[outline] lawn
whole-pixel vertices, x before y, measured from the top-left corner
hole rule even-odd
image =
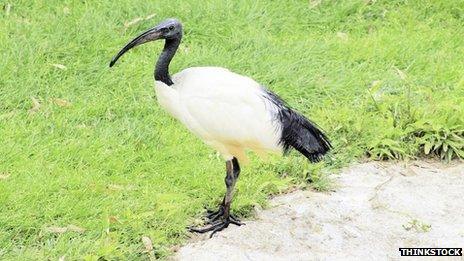
[[[170,68],[173,73],[192,66],[222,66],[253,78],[281,96],[291,105],[319,124],[333,141],[334,151],[323,163],[312,166],[294,152],[286,158],[274,157],[267,162],[256,158],[242,170],[233,207],[240,216],[251,216],[254,206],[265,206],[268,195],[296,186],[325,190],[328,185],[323,174],[359,158],[392,159],[435,157],[445,160],[464,157],[464,2],[460,0],[427,0],[259,1],[243,0],[179,1],[167,0],[151,1],[131,0],[111,1],[5,0],[0,6],[0,260],[55,260],[63,256],[68,260],[126,259],[135,260],[169,256],[174,245],[185,242],[189,235],[185,227],[198,221],[205,208],[217,206],[225,190],[223,182],[225,169],[223,160],[159,107],[153,91],[153,65],[162,47],[160,42],[142,46],[125,55],[113,69],[107,68],[111,57],[127,42],[139,33],[168,17],[176,17],[183,21],[185,30],[183,42]],[[149,237],[155,250],[147,253],[141,237]]]

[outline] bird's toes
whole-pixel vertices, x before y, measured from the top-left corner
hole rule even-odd
[[[244,225],[246,224],[238,220],[235,220],[231,219],[230,222],[231,223],[238,226]]]
[[[227,228],[230,222],[226,221],[220,224],[220,225],[216,227],[210,235],[210,238],[212,238],[214,234],[218,232],[223,230],[223,229]]]
[[[230,214],[229,217],[230,220],[235,222],[234,224],[238,223],[243,224],[245,224],[241,222],[240,219],[237,218],[234,214]]]
[[[238,226],[245,225],[237,219],[234,217],[233,219],[230,215],[229,217],[224,219],[222,222],[218,223],[215,224],[217,224],[213,230],[213,231],[210,236],[210,238],[212,238],[214,234],[223,230],[229,226],[229,224],[233,224]]]
[[[206,223],[210,224],[218,220],[224,216],[224,207],[221,205],[220,205],[217,211],[207,210],[206,219],[207,219]]]
[[[211,224],[216,221],[223,217],[223,213],[221,212],[218,213],[212,216],[207,217],[208,220],[207,221],[208,224]]]
[[[208,223],[208,225],[199,228],[191,227],[188,228],[190,232],[201,233],[205,233],[214,230],[218,227],[222,226],[224,223],[224,221],[223,220],[219,220],[215,222]]]
[[[189,227],[189,231],[191,232],[200,233],[205,233],[211,231],[215,229],[217,225],[210,225],[212,226],[200,227],[202,228]]]
[[[191,227],[189,229],[190,232],[201,233],[205,233],[211,231],[213,231],[210,236],[210,238],[216,233],[223,230],[229,226],[229,224],[233,224],[239,226],[244,225],[244,223],[240,222],[236,217],[232,217],[230,214],[228,217],[219,216],[222,217],[218,220],[214,221],[209,221],[207,226],[201,228],[197,228]]]
[[[214,211],[209,209],[207,211],[206,217],[207,219],[211,219],[216,217],[218,216],[222,216],[224,212],[224,210],[223,206],[220,206],[218,210]]]

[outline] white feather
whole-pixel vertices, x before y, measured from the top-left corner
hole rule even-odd
[[[199,137],[207,144],[220,152],[226,160],[236,157],[242,160],[246,160],[244,150],[250,149],[258,153],[265,152],[281,152],[282,148],[279,144],[281,129],[273,119],[277,109],[263,99],[266,94],[258,83],[251,79],[237,74],[223,68],[215,67],[192,67],[184,70],[172,76],[173,85],[169,86],[159,81],[154,82],[159,104],[173,116],[182,122],[188,129]]]

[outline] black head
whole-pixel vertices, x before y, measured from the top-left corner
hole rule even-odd
[[[182,36],[182,25],[180,21],[174,18],[170,18],[163,21],[156,26],[144,32],[135,38],[120,50],[116,56],[114,56],[110,63],[111,68],[119,58],[126,52],[132,48],[137,46],[148,42],[157,40],[162,39],[170,40],[171,39],[180,39]]]
[[[178,38],[182,36],[182,25],[180,21],[174,18],[170,18],[163,21],[153,28],[154,29],[160,32],[161,32],[161,39],[171,39]]]

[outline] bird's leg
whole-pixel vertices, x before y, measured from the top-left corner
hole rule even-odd
[[[235,157],[231,161],[226,162],[226,175],[225,182],[227,190],[222,203],[220,207],[219,213],[223,212],[221,217],[230,219],[233,224],[240,225],[241,223],[235,216],[230,213],[230,206],[232,201],[234,190],[235,185],[240,173],[240,167],[238,161]],[[219,218],[219,217],[215,219],[217,220]]]
[[[208,222],[210,225],[204,228],[196,229],[198,228],[190,228],[191,231],[200,233],[204,233],[209,231],[213,231],[211,237],[216,233],[228,227],[230,223],[240,226],[242,224],[237,218],[230,214],[230,207],[233,196],[234,188],[237,180],[240,173],[240,168],[237,159],[234,157],[233,159],[226,162],[226,173],[225,182],[227,190],[222,203],[219,207],[219,211],[208,213],[210,214],[206,216],[211,220]]]

